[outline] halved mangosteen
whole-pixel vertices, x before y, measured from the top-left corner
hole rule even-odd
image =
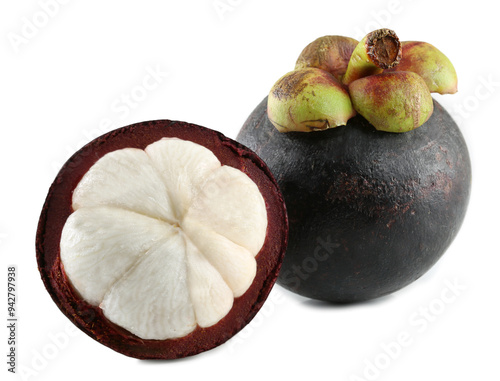
[[[262,160],[248,148],[212,130],[188,123],[162,120],[141,123],[117,129],[92,141],[71,157],[59,172],[48,193],[39,221],[36,243],[38,266],[47,290],[62,312],[76,325],[95,340],[125,355],[143,359],[172,359],[196,354],[210,349],[228,340],[247,324],[262,306],[278,275],[287,242],[287,217],[283,200],[275,180]]]

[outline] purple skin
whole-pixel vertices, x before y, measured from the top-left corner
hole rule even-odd
[[[249,117],[236,138],[255,151],[266,163],[274,174],[285,200],[290,222],[289,243],[278,282],[287,289],[310,298],[339,303],[353,302],[376,298],[396,291],[416,280],[434,265],[444,253],[458,232],[465,215],[469,198],[471,181],[471,167],[467,148],[461,132],[449,114],[435,101],[434,112],[425,124],[414,130],[399,134],[378,131],[360,115],[351,118],[347,125],[320,132],[306,134],[293,132],[285,134],[278,132],[268,119],[266,113],[267,99],[264,99]]]

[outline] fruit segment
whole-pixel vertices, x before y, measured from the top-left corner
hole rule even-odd
[[[198,325],[202,327],[208,327],[215,324],[224,316],[228,313],[232,306],[234,297],[231,290],[217,270],[213,267],[190,240],[186,240],[187,267],[188,283],[190,296],[195,312]]]
[[[234,297],[238,297],[244,294],[250,285],[256,274],[256,262],[252,253],[245,248],[237,244],[225,237],[217,233],[210,228],[202,224],[191,218],[185,218],[183,225],[184,230],[191,241],[201,252],[216,269],[233,292]]]
[[[145,151],[154,166],[160,174],[167,188],[169,197],[175,211],[177,217],[180,218],[185,214],[189,206],[209,174],[214,170],[220,167],[221,163],[212,152],[200,145],[190,142],[175,138],[164,138],[146,147]]]
[[[75,287],[86,301],[97,306],[102,300],[107,290],[143,255],[157,242],[163,238],[171,228],[163,222],[134,212],[109,206],[101,206],[78,209],[69,217],[62,232],[60,251],[65,271]]]
[[[100,306],[108,319],[144,339],[165,339],[181,337],[194,330],[196,326],[196,319],[187,284],[187,266],[184,240],[181,234],[172,228],[162,242],[152,248],[135,263],[133,267],[110,288]]]
[[[73,209],[103,205],[113,206],[133,211],[162,220],[171,221],[175,219],[173,208],[168,197],[166,186],[150,159],[142,149],[127,148],[111,152],[95,163],[78,184],[73,194]]]
[[[264,243],[267,230],[267,215],[265,202],[257,186],[244,172],[229,166],[223,166],[212,152],[200,145],[175,138],[164,138],[150,145],[144,150],[128,148],[108,153],[95,163],[82,179],[73,195],[73,213],[66,222],[61,238],[61,258],[65,271],[73,286],[87,302],[102,308],[106,318],[141,338],[160,340],[184,336],[198,327],[208,327],[217,323],[231,310],[234,298],[243,295],[252,283],[256,273],[256,257]]]
[[[263,244],[266,232],[267,223],[261,223],[267,220],[265,203],[259,192],[257,187],[246,175],[242,176],[242,172],[229,166],[223,166],[214,171],[206,181],[202,190],[191,206],[186,216],[196,220],[237,244],[246,248],[254,256],[258,253]]]

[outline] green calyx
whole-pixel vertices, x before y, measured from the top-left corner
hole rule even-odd
[[[296,63],[295,70],[286,74],[277,81],[270,92],[268,100],[268,117],[273,124],[280,132],[301,131],[306,132],[323,130],[347,124],[348,120],[358,112],[378,130],[397,133],[410,131],[420,126],[428,120],[433,110],[432,92],[443,94],[451,94],[457,91],[457,78],[455,70],[448,58],[440,51],[430,44],[422,42],[400,42],[396,34],[390,29],[380,29],[370,33],[360,41],[341,36],[324,36],[312,42],[303,50]]]
[[[410,71],[416,73],[423,78],[430,92],[442,94],[452,94],[457,92],[457,74],[451,62],[444,54],[431,44],[423,42],[412,41],[402,42],[402,59],[398,65],[389,71]]]
[[[328,72],[335,76],[340,82],[346,71],[349,61],[354,50],[358,44],[358,41],[352,38],[341,36],[324,36],[315,40],[306,46],[298,58],[296,62],[295,70],[298,70],[309,67],[319,68]]]
[[[389,72],[361,78],[350,83],[349,90],[354,108],[378,130],[390,132],[405,132],[413,130],[427,121],[433,111],[433,100],[424,80],[416,73],[405,71],[399,72]]]
[[[308,132],[322,130],[346,124],[348,119],[355,115],[348,92],[333,75],[323,70],[315,68],[306,68],[299,70],[295,70],[286,74],[278,80],[269,93],[268,102],[268,117],[275,127],[281,132],[298,131]]]

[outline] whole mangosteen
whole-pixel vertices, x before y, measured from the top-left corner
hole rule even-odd
[[[431,97],[431,92],[454,93],[457,89],[457,78],[453,66],[446,56],[433,46],[422,42],[400,42],[393,30],[381,29],[369,34],[359,42],[345,37],[327,36],[317,39],[305,48],[298,60],[295,69],[278,80],[267,97],[258,105],[241,129],[237,139],[255,151],[266,163],[273,173],[284,196],[289,218],[289,243],[278,281],[283,287],[306,297],[333,302],[351,302],[372,299],[398,290],[419,278],[434,265],[450,245],[459,230],[465,215],[471,187],[471,168],[467,147],[459,128],[443,107]]]

